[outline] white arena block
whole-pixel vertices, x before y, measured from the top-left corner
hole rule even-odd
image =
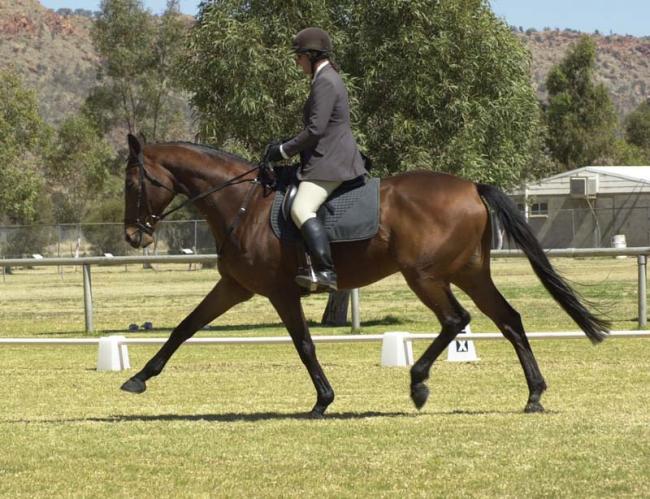
[[[112,335],[114,336],[102,337],[99,340],[97,367],[97,371],[120,371],[130,368],[128,349],[126,344],[120,343],[127,338],[123,336]]]
[[[453,362],[465,362],[478,361],[479,359],[477,356],[475,346],[473,340],[460,340],[454,339],[448,347],[448,355],[447,360]],[[466,334],[471,334],[471,330],[468,324],[461,333]]]
[[[408,366],[413,364],[413,359],[412,342],[409,340],[410,334],[405,332],[388,332],[383,334],[381,360],[381,365],[389,367],[401,367]]]

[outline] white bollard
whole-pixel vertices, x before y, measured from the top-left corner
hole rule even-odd
[[[101,337],[99,341],[97,366],[97,371],[120,371],[130,368],[130,363],[127,345],[120,343],[127,338],[123,336],[115,336]]]
[[[408,366],[413,364],[413,359],[412,342],[409,340],[410,334],[405,332],[388,332],[383,334],[382,344],[381,365],[387,367],[401,367]]]
[[[458,340],[454,339],[448,347],[448,356],[447,360],[453,362],[465,362],[478,361],[479,359],[476,354],[474,343],[472,340]],[[471,334],[471,330],[469,325],[460,333]]]
[[[615,248],[625,248],[627,247],[626,240],[626,235],[624,234],[617,234],[612,237],[612,247]],[[627,257],[624,255],[619,255],[615,257],[617,258],[615,259],[624,259]]]

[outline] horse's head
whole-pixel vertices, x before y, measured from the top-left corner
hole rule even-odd
[[[126,241],[134,248],[146,247],[154,241],[153,234],[160,216],[175,196],[174,182],[169,171],[162,166],[153,151],[145,151],[145,147],[138,138],[130,134],[128,135],[129,153],[125,175],[125,211],[124,221]],[[146,148],[151,149],[152,145]]]

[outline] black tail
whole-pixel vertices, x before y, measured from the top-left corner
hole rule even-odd
[[[511,199],[496,187],[483,184],[477,184],[477,189],[479,194],[493,211],[506,232],[524,252],[529,260],[534,271],[550,294],[586,334],[593,343],[601,342],[607,337],[610,325],[608,321],[599,318],[589,312],[576,293],[569,285],[554,269],[525,219]]]

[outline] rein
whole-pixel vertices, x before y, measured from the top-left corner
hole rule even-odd
[[[144,184],[145,179],[149,181],[154,186],[162,188],[176,195],[176,191],[168,187],[161,182],[149,173],[144,166],[144,159],[142,151],[136,161],[127,165],[127,169],[135,167],[139,167],[139,176],[140,182],[137,203],[137,216],[135,222],[136,227],[143,232],[152,237],[154,230],[153,224],[162,221],[171,214],[179,210],[188,204],[193,203],[230,186],[248,182],[252,183],[251,189],[245,199],[245,203],[239,211],[235,221],[229,228],[227,232],[227,237],[239,223],[241,217],[246,211],[245,207],[249,202],[254,185],[260,182],[256,179],[241,179],[254,171],[264,167],[263,163],[258,165],[227,181],[195,196],[187,199],[177,206],[164,212],[159,215],[153,214],[150,205]],[[140,217],[141,209],[144,202],[146,205],[148,213],[143,221]]]

